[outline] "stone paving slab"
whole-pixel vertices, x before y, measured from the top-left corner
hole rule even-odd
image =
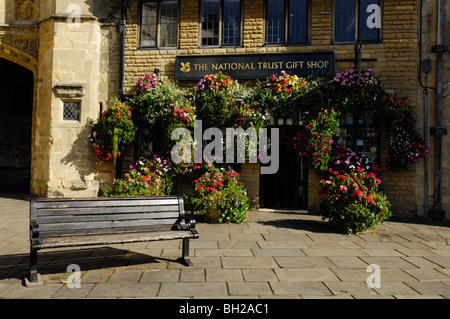
[[[181,255],[181,240],[119,245],[80,247],[76,249],[57,249],[39,252],[39,269],[44,285],[31,288],[24,287],[23,280],[28,271],[28,218],[29,204],[26,199],[0,198],[0,298],[13,299],[20,298],[61,299],[104,298],[108,299],[127,298],[256,299],[265,298],[288,299],[446,299],[450,298],[450,223],[431,223],[405,219],[388,221],[373,230],[353,236],[331,233],[319,216],[276,212],[252,211],[248,213],[248,221],[242,225],[197,223],[200,239],[191,241],[191,258],[195,266],[187,267],[179,263],[178,259]],[[69,288],[68,281],[70,274],[66,269],[69,264],[78,264],[81,269],[81,288]],[[370,264],[380,265],[380,288],[369,288],[366,281],[371,273],[366,270]]]

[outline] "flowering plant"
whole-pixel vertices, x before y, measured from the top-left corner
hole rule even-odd
[[[272,114],[277,118],[290,118],[296,112],[292,108],[295,104],[294,100],[303,94],[308,91],[308,83],[305,79],[297,77],[296,75],[288,75],[285,71],[281,71],[281,73],[272,75],[264,82],[259,84],[259,90],[262,97],[262,103],[271,114]]]
[[[355,113],[364,116],[372,116],[379,108],[379,102],[384,93],[383,89],[378,78],[372,74],[373,69],[359,72],[352,70],[346,70],[336,74],[336,75],[330,82],[335,86],[334,94],[339,111],[343,114]]]
[[[135,136],[136,128],[132,120],[132,108],[125,103],[120,102],[117,98],[112,98],[111,101],[112,105],[107,110],[102,112],[99,118],[92,128],[91,141],[93,142],[96,154],[95,162],[98,166],[112,158],[116,166],[116,158],[119,157],[124,146],[133,142]]]
[[[239,84],[236,80],[232,80],[230,77],[219,72],[219,73],[204,76],[198,83],[194,90],[194,95],[198,117],[203,121],[203,125],[209,127],[222,127],[230,124],[230,118],[234,116],[238,111],[241,105],[237,98],[240,88]]]
[[[251,105],[248,105],[242,102],[242,106],[236,115],[234,127],[237,128],[239,127],[245,130],[250,127],[253,127],[258,133],[260,128],[264,128],[267,124],[265,115],[261,112],[258,108]]]
[[[329,169],[325,171],[321,181],[320,194],[321,198],[320,207],[323,220],[328,219],[329,224],[338,231],[349,234],[358,233],[366,230],[387,219],[391,215],[390,208],[390,204],[385,195],[379,191],[379,186],[381,182],[374,173],[365,173],[360,166],[348,172],[342,173]]]
[[[147,161],[138,161],[130,165],[130,171],[124,175],[124,179],[115,179],[112,186],[103,191],[105,196],[151,196],[166,195],[170,194],[173,186],[173,183],[170,174],[170,162],[156,156],[152,159]]]
[[[428,151],[425,144],[425,140],[416,132],[416,124],[415,109],[409,98],[402,98],[395,95],[388,95],[381,98],[384,106],[382,122],[389,123],[385,128],[386,132],[386,142],[388,149],[388,158],[387,163],[389,168],[394,171],[404,170],[408,169],[411,164],[416,162],[424,157]]]
[[[176,101],[172,101],[171,106],[171,112],[167,114],[165,118],[167,127],[165,128],[169,141],[171,141],[172,132],[178,128],[185,128],[191,130],[194,128],[194,124],[196,119],[196,109],[194,105],[187,99],[177,99]],[[171,146],[178,141],[172,141]]]
[[[388,154],[387,163],[389,168],[393,171],[407,170],[410,166],[410,165],[420,160],[426,155],[428,151],[425,145],[424,139],[416,135],[412,135],[403,127],[393,127],[387,134],[386,143],[388,150]]]
[[[344,174],[348,172],[355,171],[358,167],[363,170],[364,173],[374,173],[377,177],[382,171],[380,166],[376,164],[370,162],[369,158],[365,155],[359,152],[346,147],[341,147],[337,146],[334,152],[334,156],[329,163],[329,167],[334,171]]]
[[[130,100],[131,103],[136,110],[139,120],[145,123],[149,123],[156,119],[164,117],[170,112],[172,103],[183,93],[177,86],[176,83],[172,81],[167,77],[154,74],[149,74],[143,78],[139,78],[135,86],[136,92]]]
[[[239,180],[240,175],[231,169],[220,168],[215,168],[207,172],[197,179],[193,181],[194,189],[189,193],[185,194],[185,199],[186,205],[191,211],[201,215],[205,214],[217,219],[217,222],[221,223],[226,222],[241,223],[246,221],[246,214],[249,207],[247,194],[243,184]]]
[[[306,125],[302,128],[301,132],[297,133],[293,140],[295,148],[299,155],[308,158],[311,164],[316,171],[320,172],[324,170],[328,167],[328,163],[332,157],[332,151],[333,137],[339,125],[338,114],[333,108],[329,109],[323,109],[319,112],[317,117],[310,117],[307,121]]]

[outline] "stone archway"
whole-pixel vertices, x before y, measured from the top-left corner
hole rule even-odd
[[[6,188],[19,188],[24,191],[29,192],[31,176],[32,124],[32,120],[34,92],[34,76],[32,72],[21,66],[5,59],[0,58],[0,68],[2,76],[0,78],[0,187]]]
[[[29,194],[32,171],[33,127],[33,113],[35,102],[36,90],[35,83],[37,66],[37,62],[35,58],[13,47],[4,44],[4,40],[0,46],[0,124],[0,188],[4,190],[17,192],[18,191]]]

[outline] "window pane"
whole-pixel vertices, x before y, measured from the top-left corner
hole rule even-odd
[[[223,32],[222,41],[222,45],[238,45],[240,42],[240,14],[241,16],[240,9],[241,9],[240,0],[224,0],[223,15],[223,27],[222,34]]]
[[[356,0],[335,0],[334,28],[334,42],[355,42],[355,31],[356,9]]]
[[[143,4],[142,9],[141,35],[141,46],[150,47],[156,47],[157,39],[157,9],[158,5],[156,1],[154,2],[148,2]]]
[[[63,120],[66,121],[79,121],[80,119],[80,109],[81,103],[79,102],[63,102]]]
[[[308,11],[307,0],[290,0],[289,5],[289,43],[302,43],[307,42],[307,38],[308,18]]]
[[[280,2],[279,0],[267,0],[267,11],[266,42],[269,43],[285,43],[285,9],[284,2]]]
[[[219,45],[219,24],[220,4],[220,0],[202,0],[201,9],[201,18],[202,30],[201,34],[202,36],[202,45],[207,46]]]
[[[379,38],[379,29],[375,27],[371,28],[369,27],[367,21],[369,17],[374,13],[371,9],[368,13],[367,10],[368,6],[373,5],[371,4],[379,5],[379,1],[375,0],[360,0],[359,17],[359,40],[363,41],[378,40]],[[372,22],[372,16],[371,19]]]
[[[178,29],[178,0],[162,0],[161,3],[160,33],[160,47],[177,47]]]

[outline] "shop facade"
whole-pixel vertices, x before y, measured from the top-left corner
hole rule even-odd
[[[450,200],[448,165],[449,148],[445,128],[449,122],[448,99],[436,93],[436,88],[448,93],[450,61],[444,44],[449,43],[448,28],[449,10],[444,1],[430,0],[417,1],[363,0],[247,0],[210,0],[188,1],[158,0],[144,1],[132,0],[74,1],[0,0],[0,55],[2,70],[8,70],[5,64],[14,63],[28,72],[28,102],[10,98],[3,102],[3,108],[12,108],[16,105],[27,105],[29,111],[10,116],[29,118],[21,124],[29,128],[28,140],[18,135],[23,147],[17,149],[16,159],[7,156],[7,137],[2,138],[1,167],[20,167],[32,194],[45,197],[96,196],[115,179],[116,171],[111,165],[95,166],[92,146],[89,139],[89,122],[98,118],[100,111],[106,108],[110,97],[132,95],[137,78],[156,72],[177,80],[180,86],[191,87],[204,75],[221,71],[240,81],[251,83],[282,70],[303,76],[311,74],[330,74],[348,69],[361,70],[373,69],[387,91],[410,96],[416,106],[419,131],[425,133],[436,127],[427,138],[429,153],[428,165],[420,161],[404,172],[383,171],[384,190],[391,200],[393,212],[400,214],[424,216],[426,202],[431,210],[448,215]],[[284,150],[280,157],[283,169],[280,173],[288,177],[289,208],[316,210],[319,202],[319,179],[302,160]],[[380,132],[355,119],[343,124],[338,132],[339,141],[366,153],[383,165],[387,152]],[[273,189],[275,176],[262,176],[257,164],[242,164],[240,170],[254,207],[269,208],[277,206],[277,198]],[[289,118],[274,123],[283,139],[291,139],[293,131]],[[431,70],[423,73],[423,60],[431,61]],[[130,151],[123,163],[133,159],[134,152]],[[439,29],[439,21],[444,21],[444,28]],[[13,83],[21,83],[20,79],[14,78]],[[1,130],[12,131],[3,125]],[[27,156],[29,161],[18,160]],[[424,186],[428,175],[428,188]]]

